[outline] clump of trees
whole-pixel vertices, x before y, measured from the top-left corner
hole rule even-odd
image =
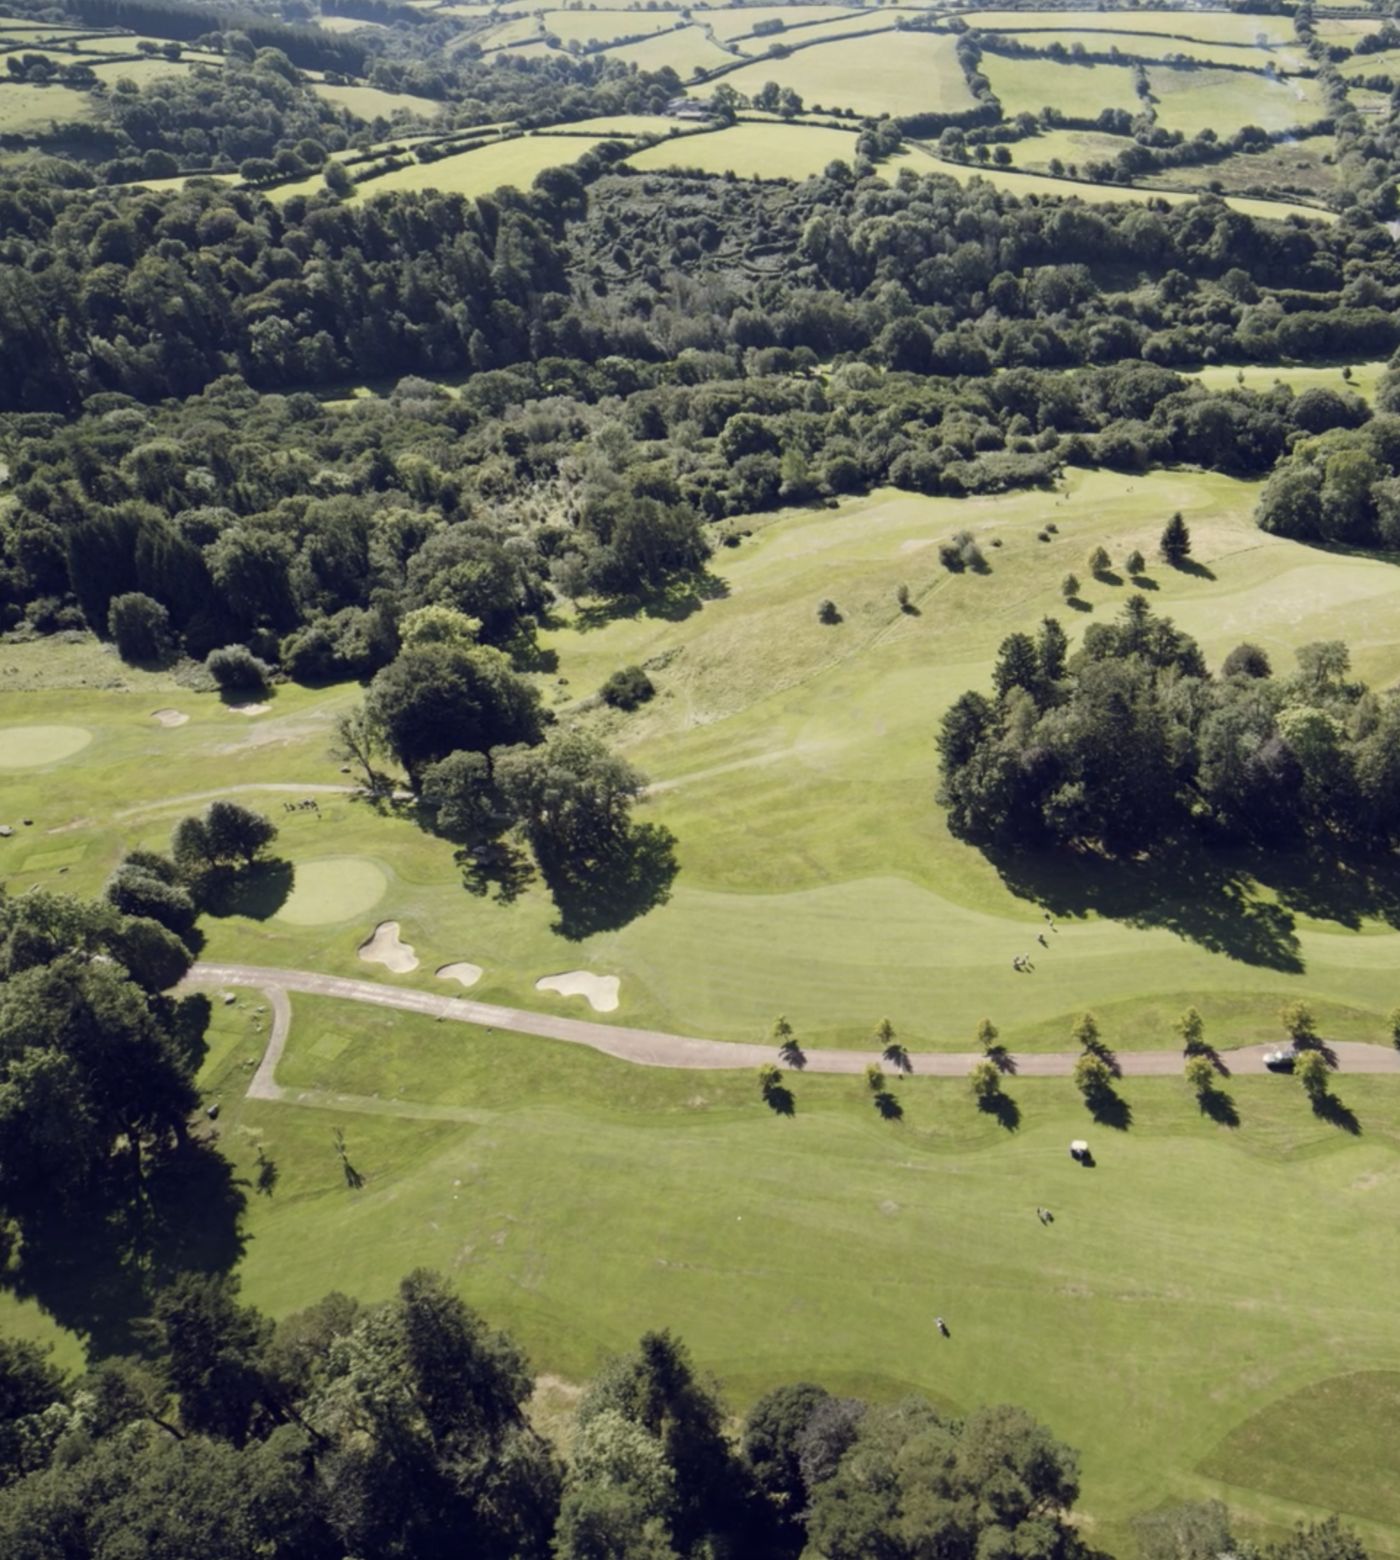
[[[1003,641],[993,670],[994,695],[968,692],[945,715],[940,731],[941,797],[955,831],[971,839],[1019,845],[1069,844],[1124,855],[1150,852],[1188,828],[1207,840],[1225,838],[1279,842],[1319,835],[1350,843],[1393,841],[1400,828],[1400,695],[1375,693],[1349,677],[1349,653],[1339,641],[1302,646],[1293,675],[1274,676],[1263,654],[1242,646],[1213,677],[1196,642],[1134,595],[1113,623],[1089,626],[1075,655],[1066,661],[1063,632],[1046,624],[1037,636],[1015,633]]]

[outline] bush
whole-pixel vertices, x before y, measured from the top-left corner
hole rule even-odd
[[[839,624],[842,620],[841,614],[835,603],[829,599],[824,599],[819,604],[817,614],[820,622],[829,625]]]
[[[130,663],[148,662],[161,659],[170,649],[170,628],[168,610],[152,597],[139,592],[129,592],[112,598],[108,613],[108,632],[123,661]]]
[[[648,675],[641,667],[633,665],[620,669],[612,674],[602,686],[601,695],[605,702],[616,708],[629,711],[653,697],[655,693],[655,687]]]
[[[210,652],[205,662],[205,667],[222,692],[266,692],[271,668],[244,645],[230,645]]]

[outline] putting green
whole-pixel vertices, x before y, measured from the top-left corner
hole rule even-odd
[[[0,727],[0,769],[15,769],[41,767],[71,757],[92,741],[92,732],[82,727],[55,725]]]
[[[333,857],[297,864],[292,892],[277,914],[277,919],[294,925],[311,926],[343,921],[359,915],[379,902],[389,884],[385,872],[372,861],[357,857]]]

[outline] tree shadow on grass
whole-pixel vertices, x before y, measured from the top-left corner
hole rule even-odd
[[[1018,1065],[1013,1055],[1004,1045],[997,1044],[987,1048],[986,1055],[1002,1075],[1015,1076],[1018,1070]]]
[[[614,847],[583,869],[564,863],[540,861],[541,869],[553,895],[559,916],[552,929],[570,940],[579,940],[597,932],[618,929],[667,901],[679,867],[675,855],[675,836],[662,825],[646,823],[632,825]]]
[[[139,1321],[150,1313],[155,1293],[181,1272],[229,1272],[243,1256],[242,1216],[246,1203],[244,1184],[210,1141],[189,1140],[154,1163],[143,1185],[144,1197],[123,1205],[115,1197],[25,1228],[23,1238],[5,1250],[0,1285],[21,1300],[32,1300],[60,1326],[82,1339],[91,1358],[138,1351],[140,1343]]]
[[[1129,577],[1134,588],[1140,591],[1154,592],[1160,589],[1156,580],[1144,574],[1136,574]]]
[[[998,1090],[996,1094],[978,1099],[978,1106],[983,1113],[994,1117],[1002,1128],[1008,1131],[1015,1131],[1020,1127],[1021,1113],[1018,1105],[1012,1097]]]
[[[579,609],[575,617],[575,626],[582,632],[600,629],[617,620],[638,617],[656,618],[673,622],[682,621],[700,609],[706,601],[724,599],[729,595],[728,582],[707,570],[679,578],[658,589],[590,604]]]
[[[291,862],[280,857],[256,862],[242,869],[217,868],[205,875],[200,888],[201,908],[214,917],[241,916],[260,921],[270,919],[282,908],[294,887],[295,869]]]
[[[789,1118],[795,1115],[795,1098],[791,1090],[784,1085],[778,1084],[765,1089],[763,1095],[764,1101],[774,1113]]]
[[[1208,1089],[1198,1094],[1198,1101],[1201,1112],[1217,1124],[1232,1128],[1238,1127],[1240,1123],[1240,1116],[1232,1098],[1228,1093],[1214,1089]]]
[[[1187,557],[1169,565],[1178,572],[1192,577],[1210,581],[1214,581],[1217,577],[1209,567]]]
[[[1354,1112],[1336,1096],[1329,1092],[1312,1097],[1312,1108],[1315,1116],[1355,1136],[1361,1135],[1362,1129],[1359,1121]]]
[[[1095,573],[1093,577],[1096,583],[1111,587],[1123,586],[1124,581],[1123,577],[1111,569]]]
[[[494,841],[489,844],[459,849],[453,857],[461,872],[463,887],[475,897],[484,898],[493,893],[497,902],[503,904],[514,903],[534,879],[535,870],[527,851],[512,841]]]
[[[884,1121],[899,1121],[903,1119],[903,1109],[896,1096],[890,1091],[881,1089],[875,1092],[872,1098],[873,1106]]]
[[[1127,1131],[1133,1122],[1131,1105],[1113,1090],[1106,1090],[1085,1101],[1096,1124],[1119,1131]]]

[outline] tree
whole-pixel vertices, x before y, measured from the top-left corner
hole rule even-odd
[[[1235,647],[1226,657],[1221,666],[1221,675],[1225,677],[1242,676],[1254,679],[1268,679],[1272,674],[1272,666],[1266,651],[1256,645],[1246,642]]]
[[[1296,1047],[1305,1048],[1316,1046],[1318,1039],[1316,1024],[1309,1006],[1301,1001],[1286,1003],[1281,1009],[1279,1016],[1282,1026]]]
[[[1092,1052],[1085,1051],[1076,1061],[1073,1074],[1075,1084],[1091,1109],[1113,1093],[1113,1075],[1106,1062]]]
[[[1100,576],[1108,572],[1111,568],[1111,559],[1107,551],[1101,546],[1097,546],[1091,552],[1087,561],[1090,572],[1095,576]]]
[[[332,729],[333,739],[329,750],[331,757],[344,764],[358,767],[363,777],[366,789],[376,791],[381,781],[374,767],[374,761],[380,750],[379,733],[362,704],[337,716]]]
[[[979,1044],[985,1052],[989,1053],[998,1047],[999,1037],[999,1030],[988,1018],[984,1018],[978,1023],[976,1037]]]
[[[129,854],[109,880],[104,891],[106,900],[125,915],[152,919],[182,938],[188,936],[195,924],[197,909],[189,892],[178,880],[174,862],[167,863],[173,873],[170,878],[154,873]]]
[[[1189,1056],[1197,1054],[1204,1049],[1204,1020],[1194,1005],[1185,1010],[1179,1019],[1176,1026],[1182,1039],[1184,1052]]]
[[[1189,1055],[1185,1063],[1184,1074],[1186,1082],[1199,1097],[1204,1097],[1214,1092],[1217,1077],[1215,1069],[1209,1058],[1201,1055]]]
[[[1296,1076],[1310,1099],[1319,1100],[1329,1092],[1331,1075],[1329,1065],[1324,1054],[1317,1050],[1307,1050],[1300,1055],[1295,1066]]]
[[[1129,576],[1134,577],[1141,576],[1145,570],[1146,562],[1144,556],[1140,550],[1134,549],[1127,556],[1125,563],[1125,569]]]
[[[447,643],[410,646],[373,677],[366,702],[367,717],[418,788],[425,768],[456,751],[488,752],[495,747],[538,742],[542,725],[540,697],[532,685],[512,671],[504,654],[488,647],[465,648]]]
[[[1159,551],[1164,561],[1173,566],[1178,567],[1184,562],[1191,552],[1191,541],[1189,529],[1184,521],[1182,514],[1178,511],[1172,515],[1162,533],[1159,544]]]
[[[205,819],[195,816],[189,816],[179,821],[172,834],[171,847],[172,858],[185,879],[196,877],[217,861]]]
[[[1100,1031],[1097,1019],[1092,1012],[1085,1012],[1077,1017],[1071,1029],[1071,1037],[1075,1044],[1087,1051],[1097,1051],[1101,1044]]]
[[[169,651],[171,640],[169,614],[165,606],[151,597],[139,592],[128,592],[112,598],[108,611],[107,628],[121,658],[129,664],[161,660]]]
[[[241,1447],[258,1430],[265,1431],[281,1417],[272,1400],[263,1357],[272,1338],[273,1326],[253,1308],[237,1304],[238,1280],[230,1275],[183,1274],[159,1293],[152,1321],[169,1388],[178,1396],[182,1424],[190,1430],[208,1434]]]
[[[777,1047],[779,1056],[784,1065],[800,1071],[805,1067],[805,1054],[789,1022],[785,1016],[780,1015],[775,1021],[771,1033],[771,1041]]]
[[[999,699],[1005,699],[1012,690],[1018,688],[1034,693],[1040,685],[1041,661],[1034,641],[1025,633],[1016,632],[1006,637],[1001,643],[993,671],[993,683]]]
[[[869,1063],[866,1068],[864,1074],[868,1088],[874,1093],[880,1093],[884,1091],[885,1078],[879,1063]]]
[[[210,804],[204,819],[208,852],[215,862],[239,862],[250,867],[264,849],[276,839],[278,830],[267,816],[237,803],[221,800]]]
[[[760,1487],[782,1518],[795,1519],[805,1510],[810,1495],[802,1472],[801,1451],[803,1438],[817,1410],[832,1399],[826,1389],[811,1383],[797,1383],[777,1388],[758,1400],[746,1418],[742,1439],[742,1451]]]
[[[898,1074],[907,1074],[912,1072],[912,1063],[906,1047],[897,1040],[892,1023],[887,1017],[880,1021],[874,1033],[874,1042],[881,1047],[882,1060],[894,1068]]]
[[[645,785],[640,773],[595,738],[581,731],[571,731],[536,748],[517,747],[500,752],[495,759],[495,779],[511,811],[525,822],[543,868],[557,867],[575,872],[601,860],[624,839],[629,827],[631,805]]]
[[[493,835],[511,821],[511,813],[493,778],[488,758],[481,752],[458,751],[424,768],[421,793],[424,804],[436,810],[437,829],[449,836],[464,839]]]
[[[1400,1049],[1400,1006],[1391,1010],[1387,1021],[1390,1041]]]
[[[1065,575],[1061,583],[1061,593],[1066,601],[1072,601],[1078,598],[1080,587],[1080,580],[1072,572]]]
[[[1001,1073],[992,1061],[984,1059],[974,1063],[969,1075],[971,1092],[980,1105],[986,1105],[994,1101],[1001,1094]]]
[[[1265,1560],[1368,1560],[1368,1551],[1354,1530],[1343,1527],[1336,1515],[1319,1522],[1298,1524],[1289,1537],[1265,1550]]]
[[[631,711],[654,696],[655,687],[648,675],[641,667],[633,665],[620,669],[612,674],[601,687],[600,693],[605,703],[625,711]]]

